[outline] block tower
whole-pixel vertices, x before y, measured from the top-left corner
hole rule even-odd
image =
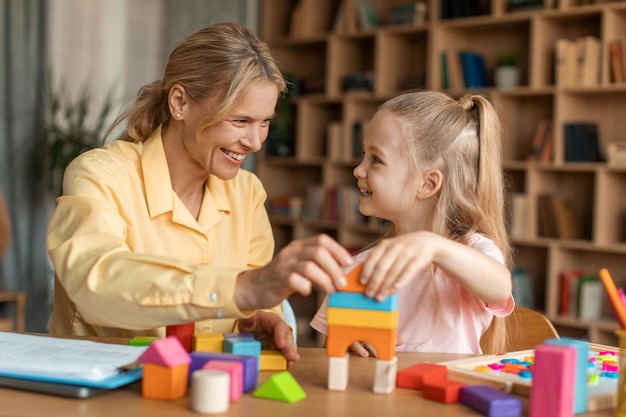
[[[390,294],[382,303],[364,295],[365,287],[359,283],[359,278],[363,264],[359,264],[346,275],[347,285],[343,290],[332,294],[328,297],[327,320],[328,329],[326,345],[326,353],[329,358],[329,365],[328,388],[332,390],[345,390],[348,380],[349,346],[354,342],[367,342],[374,346],[377,352],[376,370],[373,391],[379,393],[389,393],[394,389],[397,370],[397,358],[395,352],[397,333],[398,314],[397,309],[398,298],[397,294]]]

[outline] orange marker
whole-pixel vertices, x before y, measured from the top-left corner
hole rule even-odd
[[[599,272],[599,276],[603,284],[612,306],[617,319],[622,329],[626,329],[626,308],[623,304],[619,295],[617,289],[613,280],[609,272],[606,268],[602,268]]]

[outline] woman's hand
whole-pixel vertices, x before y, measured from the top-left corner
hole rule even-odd
[[[246,319],[242,319],[238,320],[238,328],[241,333],[250,333],[254,336],[256,340],[261,341],[263,349],[280,350],[283,355],[287,360],[288,366],[292,363],[297,361],[300,357],[297,351],[297,347],[294,341],[294,337],[291,329],[283,319],[278,315],[272,312],[258,310],[253,316]]]
[[[293,241],[280,251],[267,266],[242,272],[238,277],[235,289],[235,302],[240,309],[256,309],[269,308],[280,303],[284,299],[296,292],[306,296],[311,293],[313,285],[317,285],[327,293],[332,293],[346,285],[343,268],[352,264],[352,258],[349,252],[333,239],[326,235],[319,235],[306,239]]]

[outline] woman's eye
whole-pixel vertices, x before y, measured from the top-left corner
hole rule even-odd
[[[242,127],[246,124],[246,120],[242,119],[231,119],[231,121],[235,126],[239,126]]]

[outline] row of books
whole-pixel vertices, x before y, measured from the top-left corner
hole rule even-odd
[[[538,222],[539,228],[538,232],[540,236],[548,238],[579,239],[582,237],[581,229],[574,209],[570,201],[565,197],[547,194],[542,194],[537,197]]]
[[[589,274],[577,269],[563,271],[560,276],[560,309],[559,314],[564,317],[568,317],[583,320],[598,320],[603,316],[602,306],[608,303],[603,284],[597,274]]]
[[[569,122],[564,124],[564,153],[566,162],[598,162],[602,160],[600,152],[599,137],[598,128],[596,122]]]
[[[301,218],[308,220],[339,222],[350,224],[361,224],[367,222],[367,218],[359,212],[359,191],[355,185],[333,186],[325,186],[321,184],[312,184],[307,187],[302,207]]]
[[[461,90],[475,88],[482,88],[487,86],[487,72],[484,57],[480,54],[469,50],[455,51],[448,50],[442,52],[441,58],[442,62],[442,89],[447,90],[459,91]]]
[[[567,87],[588,86],[599,86],[601,77],[602,47],[599,39],[592,36],[585,36],[574,40],[563,38],[557,40],[555,46],[555,81],[557,86]]]
[[[611,82],[616,83],[622,83],[626,82],[626,37],[610,40],[608,45],[609,55],[609,70]]]
[[[376,28],[382,25],[415,24],[421,23],[427,21],[428,11],[428,2],[425,0],[409,2],[403,4],[390,6],[385,20],[381,17],[379,9],[374,0],[345,0],[340,3],[334,22],[332,31],[339,34],[353,32],[357,30],[367,30]]]

